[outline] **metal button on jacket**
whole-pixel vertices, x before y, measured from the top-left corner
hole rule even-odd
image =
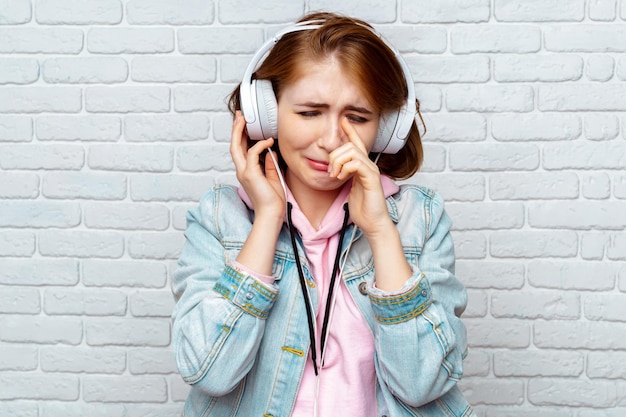
[[[367,283],[365,282],[361,282],[358,286],[359,292],[363,295],[368,295],[367,288]]]

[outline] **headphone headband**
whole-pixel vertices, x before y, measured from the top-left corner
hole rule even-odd
[[[252,139],[258,140],[277,136],[277,105],[270,80],[251,79],[254,73],[262,63],[266,55],[283,36],[289,33],[317,29],[323,26],[324,20],[311,20],[297,23],[280,31],[262,45],[254,55],[243,75],[240,92],[241,109],[247,124],[248,135]],[[405,143],[415,118],[416,110],[415,90],[411,74],[408,66],[397,50],[374,29],[368,26],[360,24],[379,38],[393,53],[403,72],[407,87],[407,97],[405,103],[399,110],[387,113],[381,116],[379,132],[371,152],[390,153],[396,153],[403,147]]]
[[[249,88],[242,88],[246,85],[252,85],[252,75],[260,65],[264,57],[285,34],[306,30],[313,30],[321,26],[312,22],[318,23],[322,21],[313,21],[299,22],[280,31],[262,45],[257,51],[250,62],[243,76],[240,91],[242,112],[247,123],[258,123],[258,113],[254,110],[253,103],[256,103],[256,97],[251,96],[256,94]],[[249,108],[244,108],[244,106]]]

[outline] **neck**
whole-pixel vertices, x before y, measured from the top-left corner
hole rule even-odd
[[[325,191],[307,190],[303,193],[302,190],[291,190],[293,196],[301,210],[308,220],[311,225],[316,229],[318,229],[327,212],[337,197],[341,189]]]

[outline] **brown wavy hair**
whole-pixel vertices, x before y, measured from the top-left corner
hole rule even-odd
[[[315,12],[302,17],[298,22],[321,21],[319,28],[285,34],[274,46],[264,61],[254,73],[253,78],[271,80],[275,96],[280,100],[282,89],[298,80],[307,71],[304,63],[312,61],[318,62],[332,56],[339,61],[343,69],[352,75],[368,100],[379,114],[400,109],[406,100],[408,90],[402,68],[391,49],[372,31],[372,27],[364,21],[328,12]],[[406,179],[412,176],[421,166],[423,159],[423,151],[419,129],[414,120],[405,145],[397,154],[381,154],[377,162],[380,172],[394,179]],[[228,107],[232,114],[241,108],[240,104],[239,85],[229,96]],[[416,99],[417,113],[423,125],[423,121],[419,108],[419,101]]]

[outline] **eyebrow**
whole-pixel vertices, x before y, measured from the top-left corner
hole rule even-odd
[[[330,107],[328,104],[312,102],[304,102],[306,103],[301,103],[295,104],[298,106],[316,108],[325,108],[325,109]],[[364,114],[372,114],[374,113],[370,110],[364,107],[355,106],[351,105],[349,105],[345,107],[346,110],[355,111]]]

